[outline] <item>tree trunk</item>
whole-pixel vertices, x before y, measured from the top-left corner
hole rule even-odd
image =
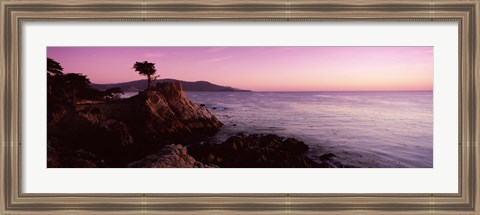
[[[147,76],[147,80],[148,78],[147,83],[147,91],[150,91],[151,89],[151,76],[149,76],[151,75]]]
[[[77,97],[77,91],[75,88],[73,91],[73,105],[76,106],[77,99],[76,95]]]

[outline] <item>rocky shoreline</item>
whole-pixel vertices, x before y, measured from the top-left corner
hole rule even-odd
[[[308,151],[308,146],[302,142],[292,138],[284,138],[273,134],[259,135],[250,135],[238,134],[230,138],[226,141],[220,144],[204,143],[193,144],[185,147],[179,144],[175,144],[167,145],[156,153],[149,155],[141,160],[135,161],[127,165],[127,167],[136,168],[216,168],[313,168],[318,167],[329,168],[334,167],[325,161],[330,159],[324,159],[325,162],[318,163],[305,156],[305,152]]]
[[[196,159],[206,164],[212,164],[220,167],[231,168],[301,168],[320,167],[320,165],[304,155],[309,149],[307,145],[301,141],[291,138],[286,138],[271,134],[254,134],[248,135],[242,134],[238,134],[231,137],[221,144],[215,144],[207,143],[190,145],[188,148],[189,153]]]
[[[162,168],[289,168],[335,167],[332,160],[336,155],[325,153],[317,162],[304,155],[309,149],[307,144],[293,138],[286,138],[271,134],[254,135],[238,134],[231,137],[219,144],[207,143],[198,143],[204,138],[216,133],[223,124],[206,108],[196,104],[187,98],[180,83],[175,83],[159,83],[153,90],[141,92],[135,96],[117,101],[82,101],[71,107],[56,108],[54,113],[49,116],[47,142],[47,167],[52,168],[65,168],[78,167],[82,168],[101,167]]]

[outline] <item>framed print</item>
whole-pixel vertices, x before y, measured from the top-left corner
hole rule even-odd
[[[47,47],[47,168],[54,168],[113,168],[144,168],[153,167],[176,168],[188,167],[253,168],[433,168],[433,47],[423,46],[380,47],[286,46],[219,46],[201,47],[195,46],[165,47]],[[337,146],[346,142],[353,145],[339,150]],[[83,73],[69,73],[65,71],[86,71]],[[116,59],[125,59],[125,64],[119,63]],[[376,82],[364,76],[377,77]],[[192,66],[180,66],[187,61]],[[386,70],[391,70],[388,76],[383,75]],[[391,115],[398,115],[395,122]],[[111,65],[107,69],[99,65]],[[138,75],[147,76],[144,81]],[[345,74],[353,79],[345,80]],[[159,78],[161,73],[168,78]],[[347,121],[342,115],[349,115]],[[160,154],[150,153],[161,150]],[[293,137],[301,138],[305,143]],[[183,143],[174,145],[168,143]]]
[[[11,1],[1,1],[1,70],[2,130],[0,211],[4,214],[120,213],[125,214],[333,214],[475,214],[479,212],[478,163],[479,84],[478,73],[478,1],[268,1],[61,1]]]

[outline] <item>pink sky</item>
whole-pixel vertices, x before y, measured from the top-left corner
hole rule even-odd
[[[401,90],[432,90],[433,80],[433,47],[48,47],[47,55],[61,64],[65,73],[81,73],[88,76],[92,83],[115,83],[146,79],[131,68],[136,61],[149,61],[155,63],[160,78],[170,78],[188,81],[208,81],[215,84],[257,91],[312,91]]]

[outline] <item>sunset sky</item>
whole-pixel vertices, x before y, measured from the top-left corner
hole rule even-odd
[[[81,73],[88,76],[92,83],[115,83],[146,79],[132,69],[135,61],[149,61],[155,63],[160,78],[170,78],[188,81],[208,81],[215,84],[257,91],[343,91],[432,90],[433,85],[433,47],[48,47],[47,56],[59,62],[64,69],[64,73]]]

